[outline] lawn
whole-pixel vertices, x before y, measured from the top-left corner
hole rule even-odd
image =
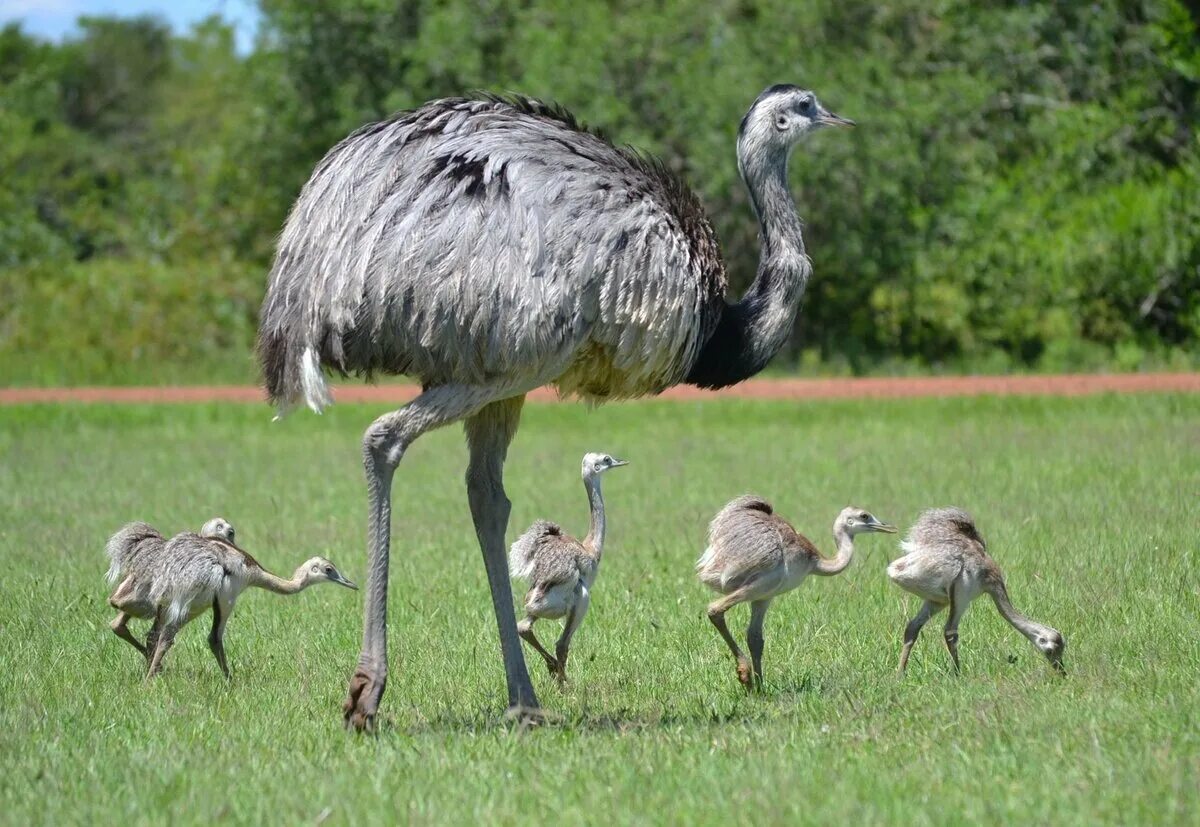
[[[430,434],[412,448],[396,476],[391,584],[391,674],[378,738],[344,734],[338,709],[359,644],[362,594],[326,585],[293,597],[245,594],[226,635],[233,680],[225,683],[205,644],[206,618],[184,629],[160,680],[144,686],[141,657],[108,630],[103,545],[108,533],[135,517],[176,532],[220,513],[236,525],[240,544],[281,574],[313,554],[327,555],[353,580],[365,578],[365,499],[358,436],[379,409],[343,406],[274,423],[266,406],[32,407],[0,409],[0,821],[11,824],[252,822],[349,824],[432,823],[912,823],[1195,823],[1200,817],[1200,555],[1200,397],[1157,395],[1079,399],[975,399],[794,403],[742,401],[528,406],[507,467],[513,537],[537,516],[583,531],[587,517],[578,464],[585,450],[611,451],[633,463],[606,476],[610,540],[587,620],[574,641],[572,686],[559,691],[538,661],[529,660],[542,703],[562,720],[535,731],[512,731],[503,722],[503,681],[493,618],[461,480],[466,456],[458,428]],[[886,581],[895,538],[861,536],[852,568],[778,599],[766,624],[766,692],[748,697],[737,683],[732,660],[703,614],[708,595],[692,575],[710,516],[730,497],[750,490],[763,494],[829,553],[831,519],[850,502],[906,527],[923,507],[954,503],[973,511],[1020,609],[1062,630],[1068,640],[1065,681],[982,599],[960,626],[963,675],[952,676],[936,621],[925,630],[904,680],[894,673],[903,626],[919,605]],[[739,637],[746,621],[743,608],[730,614]]]

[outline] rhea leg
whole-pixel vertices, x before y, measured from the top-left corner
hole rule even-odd
[[[223,642],[223,638],[227,622],[233,606],[223,605],[219,598],[214,597],[213,604],[213,621],[208,640],[209,646],[215,657],[222,672],[227,679],[231,678],[227,663]]]
[[[380,417],[366,429],[363,441],[363,454],[368,490],[368,570],[364,609],[363,645],[343,708],[345,723],[361,731],[373,726],[387,678],[387,603],[391,508],[391,487],[395,470],[410,444],[423,433],[469,415],[494,399],[494,391],[486,388],[447,385],[428,389],[402,409]]]
[[[548,669],[553,675],[558,675],[559,665],[557,660],[540,642],[533,631],[533,625],[537,618],[528,615],[517,623],[517,628],[519,636],[530,644],[544,659]]]
[[[519,717],[539,717],[537,698],[527,670],[512,604],[505,537],[511,506],[503,487],[503,466],[509,445],[517,429],[524,397],[519,396],[491,403],[466,421],[465,428],[470,457],[466,478],[469,503],[483,557],[498,628],[506,679],[509,711]]]
[[[738,679],[748,690],[752,685],[752,665],[746,658],[729,631],[725,618],[725,613],[735,605],[745,601],[749,597],[743,589],[739,589],[709,604],[707,611],[708,618],[714,625],[736,659]]]
[[[916,616],[907,624],[904,634],[904,641],[898,671],[903,673],[906,669],[910,654],[922,628],[933,615],[941,611],[945,606],[926,601]]]
[[[751,605],[751,617],[747,632],[747,641],[752,660],[754,683],[756,688],[761,690],[763,682],[762,671],[762,657],[764,645],[763,628],[766,614],[770,604],[770,599],[753,601]]]
[[[149,680],[161,672],[163,660],[174,643],[174,639],[180,628],[180,623],[163,622],[161,626],[161,630],[157,636],[154,650],[145,679]]]
[[[560,684],[566,684],[566,668],[571,640],[581,624],[590,604],[590,595],[588,590],[581,582],[578,587],[575,603],[567,618],[563,632],[556,644],[556,658],[558,665],[557,678]]]
[[[961,593],[961,581],[956,579],[950,589],[949,617],[944,628],[944,640],[952,660],[955,673],[957,674],[961,671],[957,648],[958,638],[958,624],[969,604]]]
[[[121,610],[110,624],[110,627],[117,636],[131,645],[146,657],[147,651],[146,646],[136,639],[127,627],[127,625],[132,616]]]

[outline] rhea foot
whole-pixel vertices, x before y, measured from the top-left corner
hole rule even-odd
[[[739,658],[737,664],[737,674],[739,682],[749,691],[754,690],[754,679],[752,667],[749,661]]]
[[[347,729],[352,729],[359,732],[374,732],[378,709],[386,683],[386,676],[376,677],[374,673],[359,665],[350,681],[347,699],[343,702],[344,723]]]

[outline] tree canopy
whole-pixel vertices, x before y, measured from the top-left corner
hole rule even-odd
[[[230,25],[213,17],[180,34],[156,18],[82,17],[78,35],[56,45],[35,39],[14,24],[0,30],[0,379],[8,383],[252,378],[250,347],[275,237],[298,190],[325,151],[358,125],[432,98],[475,90],[514,91],[557,101],[616,139],[655,153],[694,187],[710,210],[739,292],[755,273],[757,229],[733,159],[736,123],[760,90],[779,81],[811,87],[827,106],[858,121],[855,132],[818,137],[795,153],[792,176],[816,272],[791,346],[777,364],[829,371],[1084,369],[1195,365],[1200,346],[1200,8],[1177,0],[1112,0],[977,4],[952,0],[677,0],[667,3],[544,0],[330,0],[263,0],[255,49],[239,54]]]

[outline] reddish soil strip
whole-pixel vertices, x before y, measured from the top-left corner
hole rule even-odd
[[[697,400],[729,397],[768,399],[837,399],[930,397],[993,395],[1045,395],[1072,396],[1102,393],[1175,392],[1200,392],[1200,373],[1151,373],[1041,376],[972,376],[799,379],[755,379],[716,393],[687,386],[673,387],[657,398],[675,400]],[[167,403],[226,402],[266,404],[261,389],[244,386],[168,386],[156,387],[0,388],[0,404],[57,403]],[[347,385],[334,388],[335,398],[341,402],[352,402],[401,404],[417,394],[415,385]],[[553,389],[540,388],[528,395],[531,400],[542,402],[558,400]]]

